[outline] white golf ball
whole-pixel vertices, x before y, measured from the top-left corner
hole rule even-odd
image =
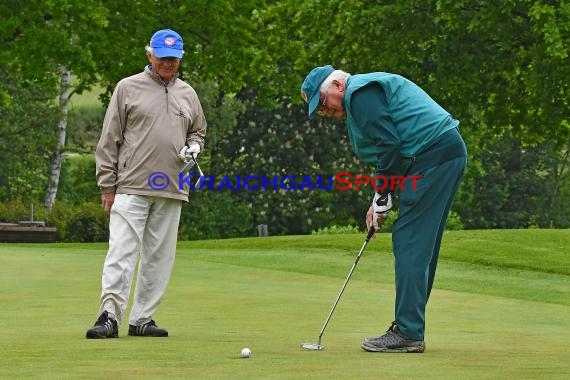
[[[251,354],[251,350],[249,348],[245,347],[246,348],[243,348],[241,352],[241,356],[244,358],[249,358]]]

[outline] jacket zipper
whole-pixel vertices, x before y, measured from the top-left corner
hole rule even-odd
[[[164,86],[166,98],[166,104],[167,114],[169,111],[168,102],[169,104],[168,97],[168,87],[167,89],[168,84],[166,83],[165,82]]]

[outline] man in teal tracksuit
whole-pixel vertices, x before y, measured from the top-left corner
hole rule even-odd
[[[386,333],[380,337],[365,338],[361,345],[364,350],[375,352],[424,352],[425,310],[434,280],[442,236],[452,203],[465,170],[467,151],[458,130],[459,123],[416,84],[399,75],[382,72],[352,75],[328,65],[314,68],[306,77],[301,87],[301,95],[308,105],[309,117],[313,117],[314,113],[346,120],[350,142],[355,153],[362,162],[376,166],[377,178],[397,178],[391,176],[421,176],[414,187],[405,181],[399,190],[399,215],[393,227],[392,237],[395,262],[395,281],[396,285],[395,318]],[[379,231],[392,206],[392,188],[378,182],[366,219],[367,227]]]

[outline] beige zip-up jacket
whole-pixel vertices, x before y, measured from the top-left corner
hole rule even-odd
[[[203,150],[207,126],[200,101],[194,89],[176,76],[167,84],[147,66],[143,72],[123,79],[116,85],[104,118],[102,133],[96,149],[96,170],[97,184],[103,193],[115,192],[121,194],[131,194],[164,197],[188,201],[188,190],[179,188],[179,173],[185,165],[177,155],[184,146],[196,141]],[[154,181],[148,181],[151,176],[155,176]],[[166,184],[165,189],[156,189]]]

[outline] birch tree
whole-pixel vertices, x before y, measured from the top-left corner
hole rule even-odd
[[[2,2],[0,25],[5,44],[0,56],[9,73],[14,72],[20,73],[24,79],[40,89],[49,89],[58,88],[59,95],[60,119],[57,125],[57,145],[53,147],[44,204],[47,209],[51,209],[56,199],[57,189],[66,142],[67,116],[67,105],[72,95],[85,89],[96,82],[96,73],[91,51],[90,40],[95,33],[100,34],[107,23],[107,13],[103,2],[94,0],[83,1],[75,0],[58,0],[49,2],[34,0],[24,2],[9,0]],[[70,81],[72,73],[75,77],[75,82]]]
[[[54,204],[56,199],[63,158],[66,140],[67,126],[68,106],[69,98],[73,92],[70,83],[71,72],[67,70],[65,66],[61,66],[60,71],[61,80],[60,85],[59,104],[61,117],[58,123],[57,134],[57,145],[53,153],[50,166],[48,183],[44,205],[46,209],[51,209]]]

